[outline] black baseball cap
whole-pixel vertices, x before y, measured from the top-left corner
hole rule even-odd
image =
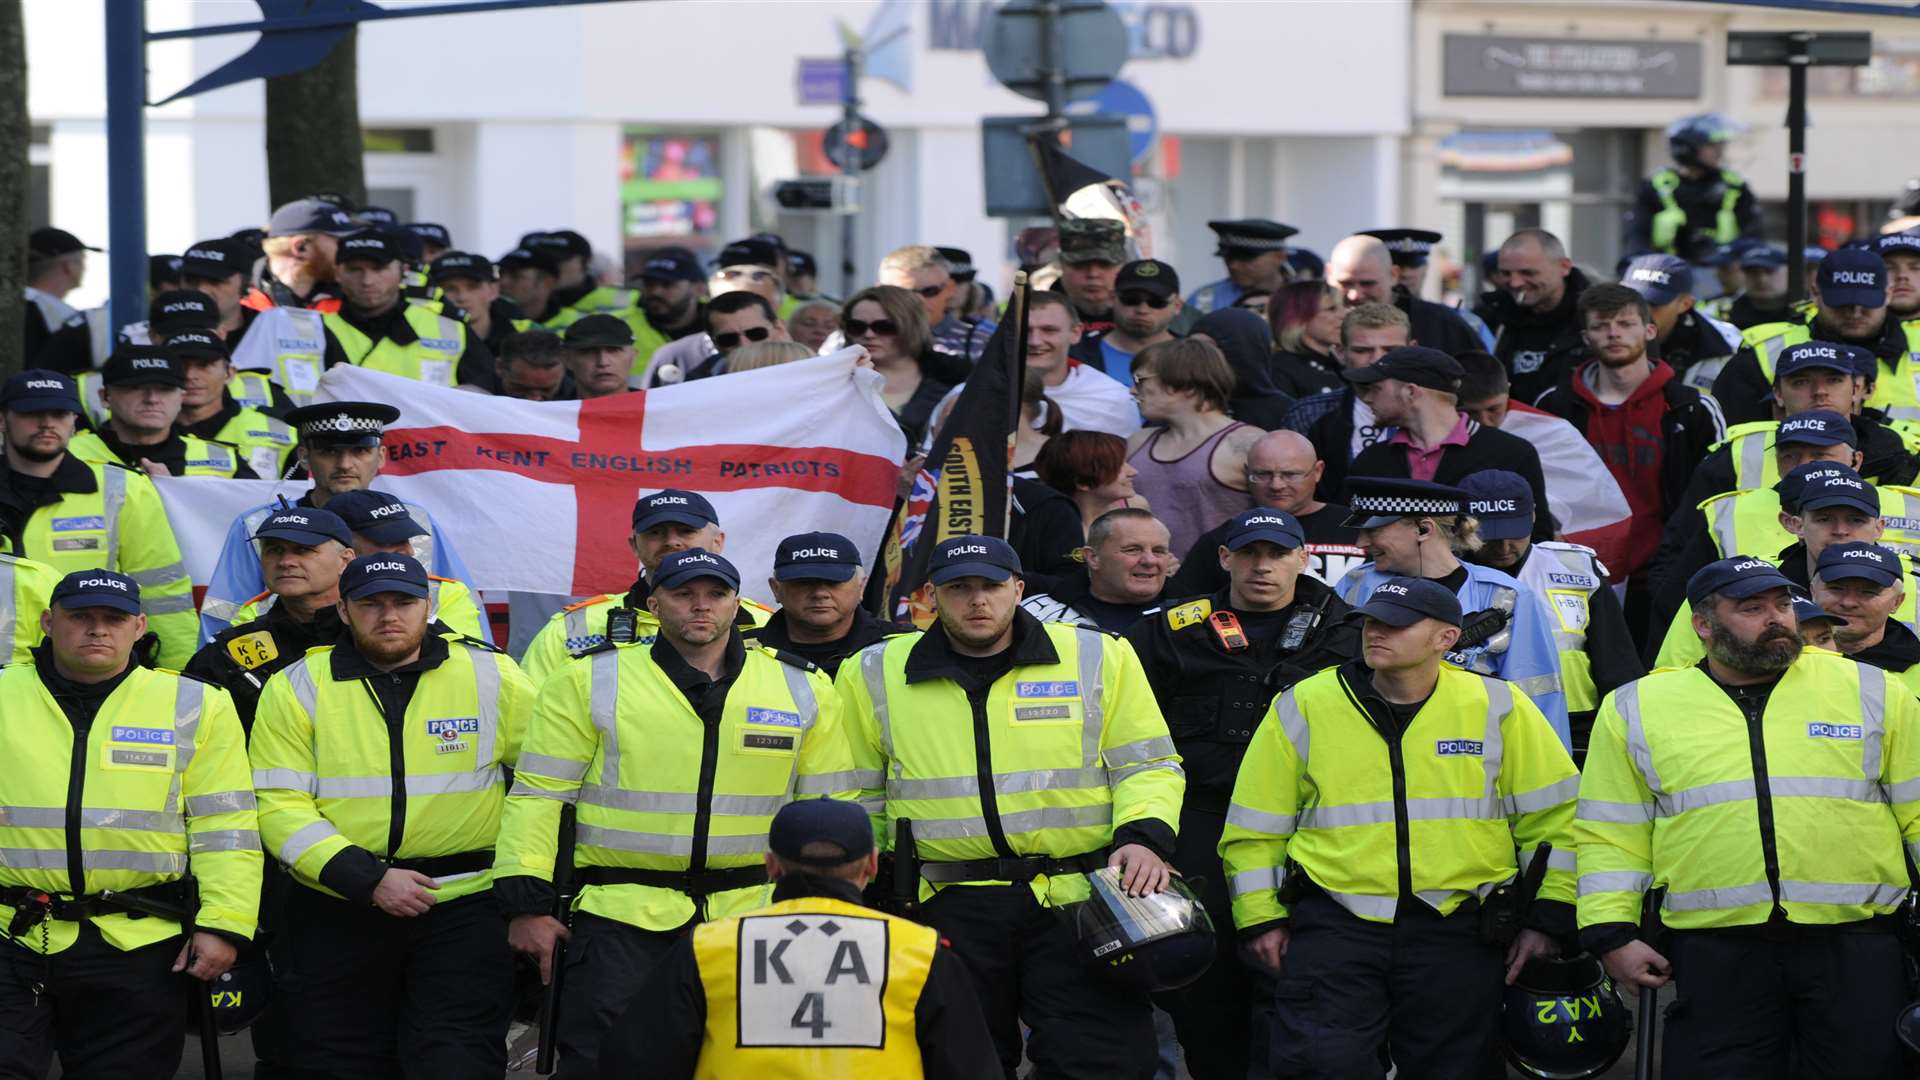
[[[535,250],[543,250],[553,255],[557,263],[558,259],[568,257],[590,258],[592,254],[591,243],[580,233],[570,229],[534,231],[520,237],[520,246]]]
[[[169,334],[165,349],[168,354],[183,363],[189,360],[225,360],[230,358],[230,351],[225,341],[216,334],[208,331],[196,329]]]
[[[328,500],[328,508],[334,511],[352,533],[364,536],[377,544],[400,544],[428,533],[414,518],[410,509],[398,498],[388,493],[369,489],[359,489],[335,495]]]
[[[532,268],[553,276],[558,276],[558,263],[549,251],[522,245],[508,252],[497,260],[498,269],[503,273],[525,268]]]
[[[981,535],[962,535],[940,542],[929,560],[929,580],[935,585],[942,585],[963,577],[981,577],[991,581],[1004,581],[1024,573],[1017,553],[1005,540]]]
[[[340,239],[338,250],[334,257],[337,265],[356,260],[369,260],[383,265],[401,260],[404,254],[392,235],[384,229],[365,229]]]
[[[1777,384],[1785,376],[1803,370],[1821,368],[1857,375],[1877,364],[1877,359],[1867,350],[1849,344],[1811,340],[1792,345],[1783,350],[1776,363],[1774,380]]]
[[[387,227],[393,227],[399,225],[397,213],[389,208],[373,205],[364,205],[354,212],[354,216],[363,223],[369,225]]]
[[[417,237],[422,241],[434,243],[445,249],[453,246],[449,230],[442,224],[427,222],[413,222],[401,225],[401,229]]]
[[[1779,424],[1775,432],[1774,445],[1793,444],[1820,446],[1846,445],[1858,447],[1858,434],[1851,421],[1845,416],[1834,410],[1811,410],[1787,416]]]
[[[774,815],[768,830],[768,847],[781,861],[821,869],[830,869],[865,857],[874,850],[873,829],[867,813],[858,803],[821,797],[791,801]],[[829,844],[841,849],[838,857],[816,858],[802,853],[811,844]]]
[[[788,250],[788,270],[789,276],[817,276],[818,269],[815,257],[809,252],[794,250]]]
[[[293,409],[286,414],[284,420],[295,428],[300,441],[307,444],[340,447],[369,447],[379,445],[385,426],[397,420],[400,414],[398,408],[382,403],[348,401],[317,403]]]
[[[1821,261],[1814,273],[1821,303],[1832,306],[1884,307],[1887,302],[1887,275],[1884,260],[1876,251],[1857,248],[1843,248],[1833,252]]]
[[[435,258],[428,266],[428,278],[431,283],[437,284],[453,278],[466,278],[483,283],[495,281],[497,277],[493,263],[485,257],[470,253],[457,251],[448,251]]]
[[[158,386],[181,389],[185,384],[181,363],[163,346],[126,344],[115,349],[102,367],[102,380],[105,386]]]
[[[351,548],[351,535],[348,527],[340,517],[329,509],[289,506],[274,512],[253,532],[252,540],[281,539],[308,547],[316,547],[328,540]]]
[[[682,489],[665,489],[641,498],[636,502],[632,516],[632,530],[638,533],[661,524],[676,523],[696,529],[718,524],[717,516],[710,502],[699,493]]]
[[[1743,599],[1774,588],[1793,589],[1793,583],[1773,564],[1763,559],[1741,555],[1712,562],[1694,573],[1687,582],[1686,593],[1690,605],[1698,611],[1708,595],[1717,593],[1731,599]]]
[[[1452,356],[1439,350],[1420,346],[1402,346],[1390,350],[1370,366],[1344,370],[1341,375],[1346,381],[1356,384],[1368,384],[1387,379],[1394,379],[1438,391],[1457,394],[1464,375],[1464,368]]]
[[[267,237],[322,233],[337,236],[344,236],[360,230],[362,226],[347,211],[337,204],[317,198],[308,197],[285,204],[272,212],[267,229]]]
[[[1286,511],[1262,507],[1256,507],[1240,513],[1229,524],[1222,544],[1231,551],[1238,551],[1256,542],[1267,542],[1289,550],[1300,548],[1305,542],[1304,531],[1296,518]]]
[[[1848,542],[1827,546],[1816,561],[1815,574],[1825,582],[1852,578],[1866,580],[1882,586],[1892,585],[1901,581],[1904,576],[1900,558],[1893,550],[1877,544],[1860,542]]]
[[[216,281],[247,272],[255,257],[254,249],[239,240],[228,238],[215,238],[194,243],[181,257],[180,272],[182,276]]]
[[[169,285],[177,285],[181,279],[182,257],[178,255],[162,254],[150,254],[148,258],[148,279],[150,289],[157,291]]]
[[[705,282],[707,275],[698,258],[690,250],[680,247],[664,247],[651,252],[646,261],[635,276],[641,280]]]
[[[1169,264],[1155,259],[1143,259],[1122,265],[1116,276],[1114,291],[1116,296],[1132,291],[1146,291],[1163,298],[1179,294],[1180,287],[1177,271]]]
[[[1370,529],[1383,527],[1408,516],[1456,516],[1465,512],[1467,493],[1458,487],[1420,480],[1362,476],[1354,476],[1348,480],[1348,500],[1349,514],[1342,524],[1350,528]]]
[[[656,589],[671,589],[703,577],[717,578],[735,591],[739,589],[740,579],[737,569],[727,560],[718,554],[695,548],[676,552],[662,559],[652,575],[652,586]]]
[[[1480,535],[1489,540],[1509,540],[1531,536],[1536,512],[1533,491],[1528,481],[1517,473],[1499,469],[1485,469],[1469,474],[1459,485],[1467,495],[1466,512],[1480,522]]]
[[[781,249],[771,242],[757,237],[750,237],[729,243],[721,249],[713,264],[717,268],[741,265],[756,265],[783,271]]]
[[[564,346],[569,349],[592,349],[631,346],[636,343],[631,327],[623,320],[610,314],[590,314],[582,317],[565,327],[563,334]]]
[[[82,411],[77,383],[67,375],[46,369],[27,369],[9,376],[0,392],[0,406],[9,411],[24,413],[63,411],[78,413]]]
[[[1915,256],[1920,256],[1920,235],[1906,232],[1879,235],[1872,244],[1873,249],[1883,257],[1893,253]]]
[[[1838,615],[1828,612],[1807,596],[1796,593],[1793,597],[1793,607],[1797,622],[1802,625],[1816,621],[1824,620],[1837,625],[1846,625],[1848,620]]]
[[[1456,594],[1437,582],[1420,578],[1392,577],[1376,587],[1365,603],[1356,609],[1360,614],[1395,627],[1405,627],[1427,617],[1457,627],[1462,624],[1462,610]]]
[[[775,579],[782,581],[819,581],[844,582],[853,578],[864,566],[860,552],[850,539],[839,534],[824,532],[810,532],[787,537],[777,545],[773,566]]]
[[[1655,253],[1637,256],[1629,261],[1621,277],[1621,284],[1639,294],[1652,306],[1664,305],[1682,296],[1692,294],[1693,288],[1691,264],[1670,254]]]
[[[52,257],[81,251],[102,252],[101,248],[87,245],[72,233],[58,228],[48,226],[32,230],[27,238],[30,254],[41,257]]]
[[[1757,244],[1737,253],[1733,257],[1733,261],[1738,261],[1743,269],[1753,269],[1768,270],[1777,269],[1786,265],[1787,255],[1783,249],[1769,244]]]
[[[75,571],[62,578],[54,587],[50,596],[50,604],[68,610],[107,608],[137,615],[141,613],[139,584],[128,575],[101,569]]]
[[[211,331],[219,326],[220,316],[217,304],[210,296],[197,290],[175,289],[159,293],[149,302],[149,324],[156,333],[169,336],[176,331],[194,329]]]
[[[1837,506],[1844,506],[1859,510],[1871,517],[1882,516],[1877,488],[1860,478],[1834,472],[1821,472],[1803,477],[1793,513],[1799,514]]]
[[[1799,514],[1801,494],[1808,485],[1833,476],[1841,476],[1856,480],[1862,479],[1858,473],[1846,464],[1827,461],[1810,461],[1794,467],[1773,485],[1773,489],[1780,497],[1782,510],[1791,514]]]
[[[430,595],[428,572],[419,561],[408,555],[383,553],[357,557],[348,563],[340,579],[340,596],[351,600],[381,593],[395,593],[424,598]]]

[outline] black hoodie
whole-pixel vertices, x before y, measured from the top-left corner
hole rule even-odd
[[[1228,308],[1209,313],[1194,324],[1191,333],[1207,335],[1222,351],[1235,376],[1235,387],[1229,410],[1234,417],[1264,430],[1275,430],[1294,401],[1273,382],[1270,368],[1273,346],[1270,328],[1265,320],[1253,312],[1238,308]]]
[[[1502,291],[1487,301],[1497,320],[1495,354],[1509,371],[1512,400],[1532,404],[1545,392],[1558,383],[1586,350],[1577,315],[1578,298],[1592,282],[1577,267],[1568,273],[1561,302],[1550,311],[1542,312],[1519,306],[1510,292]]]

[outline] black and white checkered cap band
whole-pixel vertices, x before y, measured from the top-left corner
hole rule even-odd
[[[1460,500],[1443,498],[1402,496],[1354,496],[1350,509],[1380,515],[1458,514],[1464,512]]]
[[[1403,238],[1385,242],[1385,246],[1392,252],[1424,254],[1430,253],[1433,246],[1433,242],[1411,238]]]
[[[1286,250],[1289,246],[1288,240],[1231,233],[1220,233],[1219,246],[1232,249],[1251,250]]]
[[[384,425],[379,419],[367,417],[357,417],[343,413],[307,422],[300,425],[300,435],[307,436],[336,434],[383,434]]]

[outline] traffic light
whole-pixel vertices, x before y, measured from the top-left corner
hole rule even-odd
[[[772,190],[773,197],[782,208],[790,211],[843,214],[858,212],[858,179],[850,176],[829,176],[780,181],[775,183]]]

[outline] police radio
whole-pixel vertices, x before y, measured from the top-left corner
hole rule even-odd
[[[1330,603],[1334,595],[1330,590],[1316,607],[1308,608],[1303,606],[1289,618],[1280,640],[1280,647],[1283,652],[1294,652],[1299,650],[1309,634],[1320,622],[1327,607]]]
[[[1227,653],[1235,654],[1247,651],[1251,648],[1251,643],[1236,617],[1231,611],[1216,610],[1208,618],[1208,624],[1216,639]]]

